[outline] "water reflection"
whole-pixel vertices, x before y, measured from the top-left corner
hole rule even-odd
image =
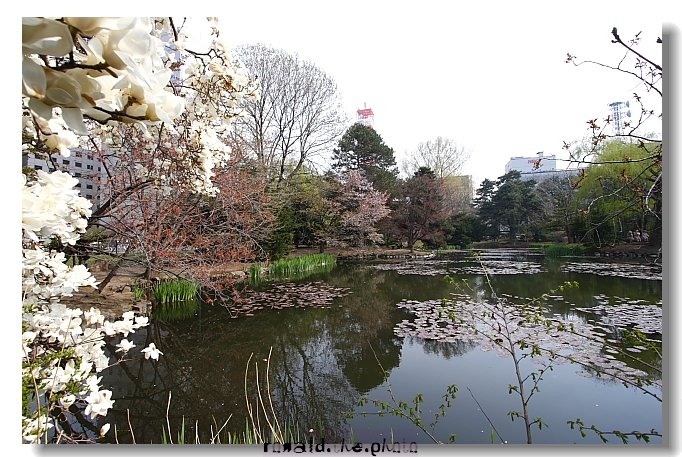
[[[193,436],[196,423],[203,442],[230,417],[226,430],[241,431],[248,420],[246,402],[257,397],[255,366],[256,361],[262,381],[269,360],[270,393],[277,417],[282,421],[316,429],[321,420],[332,438],[360,430],[362,419],[346,421],[342,413],[355,410],[359,397],[383,391],[383,376],[376,359],[391,375],[391,385],[407,394],[402,398],[409,400],[419,391],[438,400],[444,394],[443,386],[457,381],[456,368],[466,358],[468,376],[473,376],[479,362],[483,374],[493,363],[471,342],[447,342],[397,337],[393,330],[402,320],[415,318],[395,305],[403,300],[430,300],[449,296],[455,289],[439,275],[402,274],[379,264],[340,262],[336,270],[315,275],[295,283],[306,284],[321,282],[330,288],[342,288],[350,293],[335,298],[324,306],[281,309],[265,307],[249,316],[231,317],[227,309],[217,304],[201,306],[192,318],[171,322],[156,320],[146,329],[128,337],[140,348],[153,341],[164,354],[157,363],[141,358],[122,363],[103,372],[103,385],[113,386],[115,407],[103,421],[116,423],[119,442],[132,442],[143,443],[160,443],[168,411],[172,432],[176,434],[184,417],[187,436]],[[566,271],[560,262],[542,262],[536,257],[529,258],[531,267],[522,274],[505,274],[511,264],[505,264],[491,275],[491,283],[497,292],[520,298],[535,297],[566,281],[578,281],[581,288],[567,291],[550,299],[551,311],[566,318],[595,319],[586,309],[599,305],[598,294],[656,303],[661,299],[661,281],[595,275],[585,271]],[[471,260],[461,259],[448,266],[435,259],[437,268],[446,268],[460,280],[467,279],[477,297],[490,298],[490,291],[481,275],[455,271]],[[495,402],[506,408],[505,386],[492,393],[483,392],[483,384],[501,380],[501,374],[490,379],[471,381],[477,384],[482,395],[503,395]],[[409,346],[414,353],[409,364],[420,363],[424,368],[408,374],[404,370],[404,349]],[[445,422],[442,427],[467,431],[467,425],[457,422]],[[441,370],[442,383],[433,386],[427,379]],[[262,284],[253,293],[265,293],[277,285]],[[563,382],[576,383],[575,366]],[[519,262],[518,257],[495,259],[501,262]],[[107,344],[112,354],[118,341]],[[636,355],[655,358],[655,354],[645,352]],[[609,386],[611,381],[587,379]],[[383,427],[381,420],[373,420],[374,427]],[[428,261],[416,265],[430,269]],[[244,372],[252,356],[249,373]],[[619,391],[617,383],[609,388]]]

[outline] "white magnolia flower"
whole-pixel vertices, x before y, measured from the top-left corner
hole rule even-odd
[[[99,390],[101,391],[91,392],[85,400],[88,404],[84,412],[86,415],[90,414],[91,418],[95,418],[99,415],[106,416],[109,409],[113,407],[114,400],[111,399],[112,392],[109,390]]]
[[[136,347],[134,343],[131,342],[126,339],[123,339],[120,343],[115,346],[119,347],[120,348],[115,351],[118,352],[122,351],[126,354],[131,348]]]
[[[147,359],[151,358],[158,361],[159,355],[164,355],[161,351],[157,349],[154,343],[150,343],[150,345],[146,348],[141,351],[145,354],[145,358]]]
[[[56,20],[52,19],[29,17],[22,17],[22,50],[23,54],[32,54],[49,55],[57,57],[64,56],[70,52],[73,48],[73,43],[69,29],[67,25]]]

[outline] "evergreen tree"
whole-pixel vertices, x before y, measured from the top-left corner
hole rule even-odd
[[[375,190],[382,192],[390,192],[396,184],[399,171],[397,167],[393,149],[387,146],[379,134],[373,128],[357,123],[349,128],[344,134],[333,152],[333,161],[332,168],[337,172],[343,173],[355,170],[362,170],[365,176],[372,184]]]

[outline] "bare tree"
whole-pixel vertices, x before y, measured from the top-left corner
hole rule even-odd
[[[417,147],[402,163],[402,171],[410,177],[422,167],[426,167],[432,170],[438,178],[443,178],[459,175],[464,164],[470,157],[471,151],[459,145],[454,141],[450,139],[439,136],[433,141],[421,142]]]
[[[296,54],[290,54],[283,50],[274,49],[261,44],[239,47],[235,52],[260,83],[261,93],[260,99],[247,104],[244,117],[235,122],[235,142],[245,154],[253,156],[273,180],[280,182],[288,176],[300,172],[305,164],[314,168],[317,160],[337,143],[347,123],[341,104],[341,98],[334,80],[311,62],[301,61]]]

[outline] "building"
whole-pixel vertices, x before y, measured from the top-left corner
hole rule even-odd
[[[32,153],[22,156],[22,167],[51,172],[58,170],[67,172],[78,179],[79,183],[74,187],[78,188],[81,196],[87,199],[93,204],[92,211],[98,209],[102,199],[100,191],[100,185],[106,177],[102,164],[98,159],[93,156],[91,151],[86,150],[79,148],[71,149],[71,155],[68,157],[64,157],[59,153],[53,153],[50,160],[42,159],[37,157]]]
[[[357,109],[357,116],[356,121],[361,124],[373,129],[374,127],[374,114],[371,108],[367,108],[365,103],[365,109]]]
[[[509,162],[505,165],[505,175],[513,170],[521,171],[521,180],[524,181],[534,180],[539,183],[547,179],[555,176],[564,177],[574,176],[578,174],[579,169],[556,169],[556,155],[545,156],[543,152],[537,152],[538,157],[512,157]]]
[[[512,157],[509,162],[505,166],[505,175],[514,169],[523,173],[531,173],[552,171],[556,171],[556,155],[546,156],[545,157],[544,152],[537,152],[538,157]]]

